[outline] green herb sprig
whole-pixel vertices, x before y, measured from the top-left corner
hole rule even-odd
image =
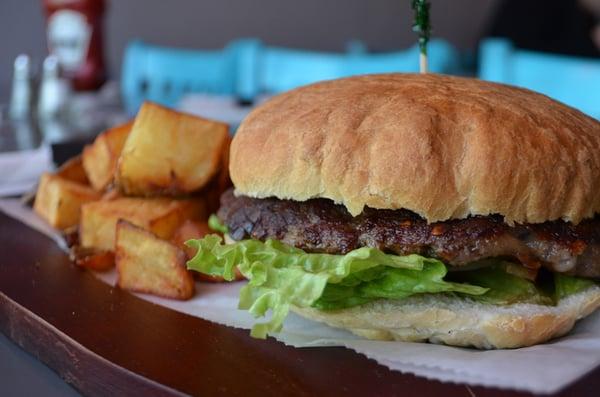
[[[430,2],[426,0],[412,0],[411,6],[415,12],[415,18],[412,29],[419,37],[420,59],[420,68],[422,73],[427,73],[427,44],[429,40],[431,32],[431,27],[429,18]]]

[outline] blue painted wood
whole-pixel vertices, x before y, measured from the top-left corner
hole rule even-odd
[[[222,50],[207,51],[178,49],[157,46],[138,41],[131,42],[126,48],[122,73],[122,93],[127,112],[133,115],[145,99],[169,106],[175,106],[180,98],[187,93],[205,93],[221,95],[234,95],[245,101],[252,101],[261,93],[274,94],[314,82],[360,74],[394,72],[418,72],[418,45],[406,50],[388,53],[367,53],[366,48],[354,43],[346,53],[329,53],[264,46],[258,39],[240,39],[232,42]],[[429,47],[429,64],[431,72],[454,73],[459,72],[459,57],[457,51],[447,42],[440,40],[431,40]]]
[[[480,46],[479,67],[479,75],[481,79],[519,86],[537,91],[578,109],[600,120],[600,60],[542,53],[517,49],[508,40],[496,39],[485,39]]]
[[[275,47],[267,47],[262,50],[259,65],[256,84],[256,92],[279,93],[303,85],[319,81],[355,75],[378,73],[401,72],[419,72],[419,49],[417,44],[406,50],[387,53],[368,53],[357,51],[346,53],[328,53],[301,51]],[[459,72],[459,54],[450,44],[442,40],[432,40],[429,45],[429,69],[433,72],[450,74]]]
[[[129,113],[134,114],[144,100],[151,100],[169,106],[174,106],[183,94],[192,92],[218,94],[234,94],[235,88],[237,53],[237,43],[234,43],[222,50],[206,51],[177,49],[150,45],[140,41],[134,41],[127,46],[123,63],[122,78],[122,91],[126,109]]]

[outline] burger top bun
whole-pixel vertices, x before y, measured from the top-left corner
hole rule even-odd
[[[558,219],[576,223],[600,211],[600,122],[545,96],[526,90],[473,79],[430,74],[384,74],[346,78],[305,86],[275,97],[256,109],[244,120],[232,142],[230,171],[237,193],[257,198],[272,197],[302,201],[314,198],[327,198],[345,206],[352,215],[359,215],[365,206],[381,209],[409,209],[431,222],[477,215],[501,214],[507,223],[536,223]]]

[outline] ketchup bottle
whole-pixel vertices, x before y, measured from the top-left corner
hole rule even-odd
[[[46,16],[46,27],[48,48],[49,52],[57,57],[65,78],[69,79],[74,90],[79,91],[89,91],[99,89],[106,80],[106,73],[103,52],[103,35],[102,22],[105,6],[105,0],[43,0]]]

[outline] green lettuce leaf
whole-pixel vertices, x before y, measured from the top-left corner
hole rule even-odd
[[[211,214],[208,220],[208,224],[209,228],[213,230],[221,233],[224,234],[228,233],[228,228],[226,225],[222,224],[219,218],[215,214]]]
[[[450,282],[443,280],[447,273],[447,269],[442,262],[435,260],[429,260],[421,270],[399,269],[381,266],[352,275],[338,284],[327,284],[322,296],[312,306],[323,310],[340,309],[359,305],[377,299],[402,299],[418,293],[432,293],[453,292],[476,296],[483,296],[489,289],[478,286],[461,283]]]
[[[591,287],[598,284],[592,280],[569,276],[561,274],[556,273],[554,274],[555,298],[557,301],[567,296],[575,294]]]
[[[467,271],[461,271],[453,273],[453,279],[469,283],[488,288],[488,292],[482,295],[472,297],[472,299],[487,303],[499,305],[507,305],[517,303],[532,303],[546,305],[552,305],[555,303],[553,297],[533,282],[525,278],[510,274],[505,271],[503,262],[497,260],[496,264],[490,265],[479,269]]]
[[[239,308],[247,310],[256,317],[264,316],[272,309],[271,321],[254,325],[251,336],[263,338],[269,333],[279,331],[291,305],[302,307],[312,306],[323,294],[328,285],[340,284],[346,287],[357,286],[367,280],[380,284],[364,288],[364,298],[354,302],[360,303],[386,296],[403,297],[418,293],[449,291],[478,294],[485,293],[485,288],[448,283],[442,280],[447,270],[441,261],[416,255],[401,256],[386,254],[375,248],[363,247],[342,255],[307,253],[274,240],[263,242],[255,240],[245,240],[226,246],[218,235],[208,235],[202,239],[187,241],[187,245],[197,249],[197,255],[188,262],[188,268],[210,275],[219,275],[228,280],[233,280],[235,265],[249,281],[241,290]],[[394,285],[403,287],[394,293]]]
[[[197,254],[188,263],[188,268],[210,275],[218,275],[230,281],[234,279],[236,265],[249,282],[240,290],[239,308],[247,310],[255,317],[266,316],[271,310],[271,318],[267,322],[255,324],[250,335],[264,339],[268,333],[279,332],[291,305],[329,310],[346,308],[363,304],[378,299],[402,299],[415,294],[432,293],[444,293],[462,296],[490,304],[505,305],[525,302],[548,305],[552,305],[567,296],[581,291],[595,284],[593,281],[556,274],[551,278],[534,282],[526,278],[528,272],[515,272],[515,265],[501,260],[486,260],[480,269],[447,273],[447,268],[441,261],[416,255],[401,256],[386,254],[374,248],[363,247],[342,255],[307,253],[274,240],[263,242],[255,240],[245,240],[225,245],[218,235],[207,235],[203,239],[187,241],[187,245],[197,249]],[[218,227],[222,226],[215,216]]]

